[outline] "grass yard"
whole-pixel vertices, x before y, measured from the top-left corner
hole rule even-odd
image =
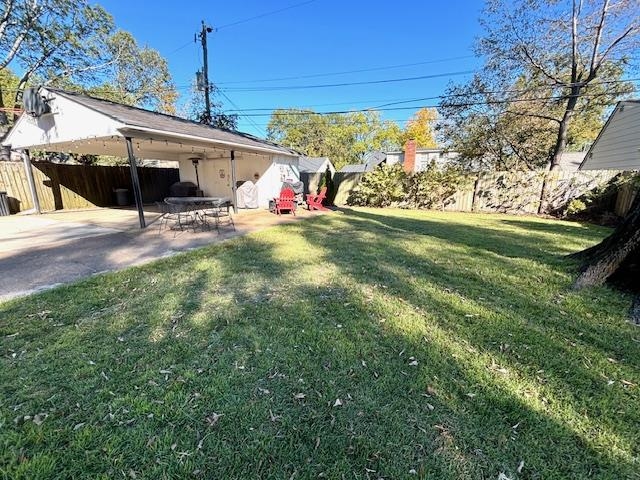
[[[358,209],[298,222],[119,273],[106,275],[0,305],[0,478],[150,478],[390,479],[395,478],[463,479],[640,478],[640,330],[626,321],[630,298],[604,287],[577,293],[570,289],[575,267],[564,255],[599,241],[608,230],[572,223],[495,215]]]

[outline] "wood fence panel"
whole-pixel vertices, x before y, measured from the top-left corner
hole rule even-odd
[[[334,177],[334,183],[336,190],[336,194],[334,200],[334,205],[347,205],[347,200],[351,191],[360,181],[364,173],[354,172],[337,172]]]
[[[102,166],[68,165],[34,161],[32,170],[42,211],[65,209],[89,208],[97,206],[104,207],[116,205],[114,189],[125,188],[132,192],[129,166]],[[23,163],[14,162],[0,162],[0,190],[6,190],[9,197],[13,198],[19,210],[26,210],[34,207]],[[180,180],[178,169],[164,168],[138,167],[144,202],[149,203],[161,200],[168,195],[170,185]],[[129,199],[134,199],[130,193]]]
[[[324,178],[324,172],[318,173],[300,172],[300,180],[304,183],[305,193],[314,193],[314,194],[319,192],[320,186],[323,182]],[[333,179],[335,185],[335,175]]]
[[[472,185],[470,189],[461,190],[448,199],[444,207],[444,211],[455,211],[464,212],[471,211],[473,207],[474,190]]]
[[[615,213],[623,218],[628,213],[635,198],[639,191],[632,185],[628,184],[623,184],[617,196],[615,207]]]

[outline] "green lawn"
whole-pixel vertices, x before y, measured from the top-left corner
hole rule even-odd
[[[570,289],[576,266],[563,256],[600,240],[606,229],[572,223],[506,216],[358,209],[298,222],[122,272],[107,275],[0,305],[0,478],[176,478],[375,479],[380,478],[495,479],[604,478],[640,478],[640,330],[626,321],[630,298],[604,287],[578,293]]]

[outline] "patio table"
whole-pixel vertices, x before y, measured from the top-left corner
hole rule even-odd
[[[167,203],[177,205],[185,205],[189,207],[196,207],[196,209],[202,206],[210,206],[208,205],[221,206],[226,203],[230,203],[231,199],[228,197],[168,197],[163,200]]]
[[[194,212],[193,222],[199,223],[202,227],[209,227],[208,217],[215,218],[215,227],[218,228],[219,224],[219,220],[221,216],[228,216],[232,225],[233,225],[230,215],[229,209],[231,205],[231,199],[228,197],[166,197],[164,200],[166,204],[178,206],[182,212]],[[221,213],[226,206],[226,214]],[[182,229],[182,224],[179,228]],[[180,220],[178,223],[181,224]]]

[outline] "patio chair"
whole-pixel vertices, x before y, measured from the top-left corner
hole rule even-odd
[[[159,233],[162,231],[163,227],[167,227],[171,230],[178,230],[182,231],[186,228],[192,228],[195,233],[197,222],[197,213],[189,209],[185,205],[166,202],[156,202],[156,205],[159,207],[162,214],[159,223]]]
[[[231,226],[235,232],[235,224],[233,218],[231,214],[231,202],[226,202],[222,204],[213,204],[210,208],[204,209],[202,213],[206,224],[208,225],[208,221],[210,218],[213,219],[215,228],[219,233],[220,227],[223,223]]]
[[[323,187],[319,194],[307,194],[307,199],[306,201],[308,210],[328,210],[321,204],[326,197],[327,187]]]
[[[289,188],[284,188],[280,193],[280,198],[274,198],[275,206],[274,206],[276,214],[280,215],[283,210],[289,210],[295,216],[296,203],[295,200],[295,192]]]

